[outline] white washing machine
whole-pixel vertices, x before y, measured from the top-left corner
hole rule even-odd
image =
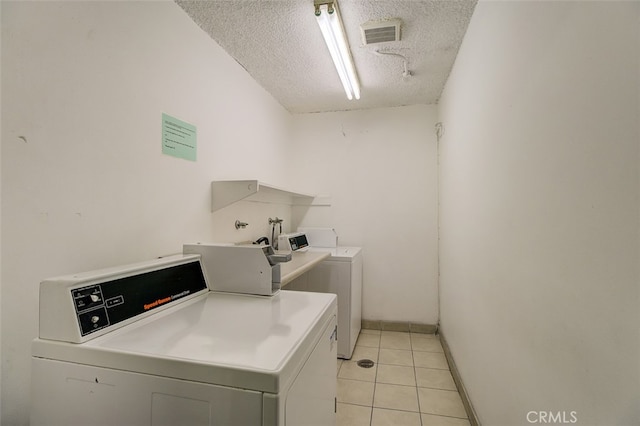
[[[32,345],[32,425],[336,425],[336,295],[282,291],[272,297],[210,292],[197,255],[180,255],[134,265],[46,280],[40,286],[40,336]]]
[[[298,232],[284,238],[293,238],[288,244],[288,248],[299,247],[303,250],[316,251],[327,251],[332,255],[307,273],[290,284],[285,288],[296,291],[306,291],[337,294],[338,302],[338,358],[351,359],[361,327],[362,315],[362,290],[363,262],[362,249],[358,247],[352,247],[338,246],[338,236],[333,228],[319,228],[299,227]],[[287,244],[283,239],[283,245]]]

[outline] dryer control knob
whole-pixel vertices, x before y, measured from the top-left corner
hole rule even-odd
[[[92,316],[91,318],[91,322],[94,324],[98,323],[100,319],[100,317],[98,316]]]
[[[91,301],[95,303],[96,302],[100,301],[100,297],[99,296],[95,294],[91,294],[90,297]]]

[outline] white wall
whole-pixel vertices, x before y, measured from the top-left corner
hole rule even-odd
[[[441,184],[441,326],[482,424],[496,426],[526,425],[528,411],[565,412],[568,421],[573,410],[580,425],[628,425],[640,423],[639,278],[639,113],[640,3],[585,2],[479,2],[440,103],[440,119],[447,130],[440,144]]]
[[[413,106],[346,112],[294,115],[291,152],[294,161],[291,165],[295,181],[331,197],[331,207],[313,207],[305,212],[294,209],[294,221],[306,226],[327,226],[336,228],[341,246],[364,246],[363,318],[373,320],[407,321],[435,325],[438,319],[437,286],[437,153],[434,129],[437,113],[436,106]]]
[[[278,185],[285,185],[284,150],[289,139],[290,115],[172,2],[2,2],[2,396],[2,425],[28,423],[30,342],[38,333],[38,282],[47,277],[138,261],[180,251],[185,241],[249,239],[263,234],[269,215],[287,214],[283,207],[258,204],[238,210],[227,209],[214,214],[210,212],[210,181],[214,179],[257,178]],[[198,126],[198,162],[183,160],[161,154],[161,116],[163,112]],[[233,228],[235,218],[251,222],[250,227],[240,233]]]

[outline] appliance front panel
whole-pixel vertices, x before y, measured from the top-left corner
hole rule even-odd
[[[142,374],[121,371],[51,360],[32,358],[32,393],[31,426],[50,426],[89,425],[93,426],[122,425],[254,425],[262,425],[262,394],[258,392]]]

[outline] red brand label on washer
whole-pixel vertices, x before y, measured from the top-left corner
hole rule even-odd
[[[172,298],[171,297],[167,297],[165,298],[159,299],[153,302],[148,304],[144,304],[144,309],[145,311],[151,309],[168,302],[172,300]]]

